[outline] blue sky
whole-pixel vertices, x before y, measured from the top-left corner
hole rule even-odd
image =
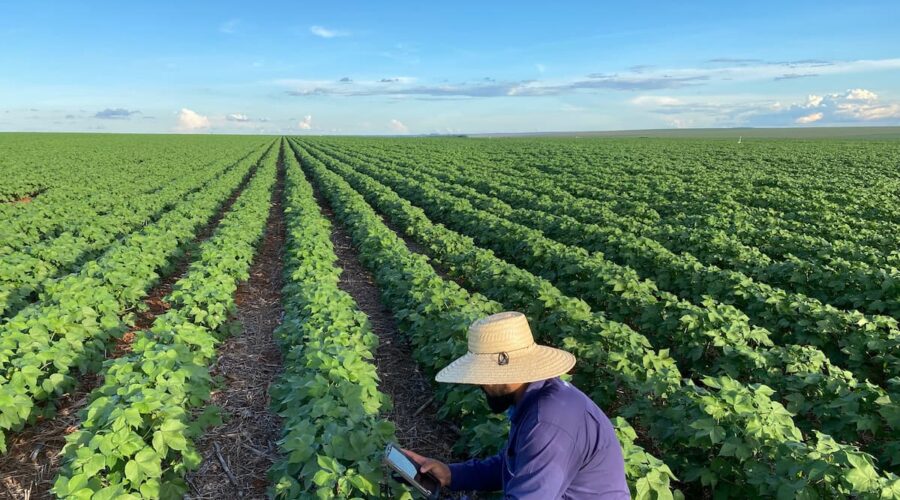
[[[0,131],[88,131],[133,132],[353,134],[565,131],[690,127],[870,125],[900,125],[900,2],[688,2],[533,2],[482,2],[397,2],[0,2]]]

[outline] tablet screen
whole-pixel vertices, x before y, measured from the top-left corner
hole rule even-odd
[[[418,473],[416,465],[397,448],[392,446],[388,455],[388,459],[411,478],[415,478]]]

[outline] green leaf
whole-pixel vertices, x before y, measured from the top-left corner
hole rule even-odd
[[[136,460],[129,460],[124,469],[126,478],[130,481],[133,486],[139,485],[141,483],[144,476],[139,464],[138,464]]]
[[[168,452],[168,446],[167,446],[164,434],[158,430],[154,432],[152,439],[152,446],[159,456],[166,456]]]
[[[323,469],[330,472],[339,473],[343,472],[343,468],[334,458],[324,455],[317,455],[317,464]]]
[[[101,470],[105,468],[106,462],[105,457],[101,454],[94,454],[89,460],[82,465],[82,470],[85,475],[89,477],[95,476]]]
[[[372,495],[376,494],[376,489],[374,484],[365,477],[358,474],[356,474],[349,477],[349,480],[354,487],[367,494]]]
[[[91,498],[91,500],[109,500],[127,498],[126,494],[121,485],[113,485],[102,489],[94,494]],[[128,497],[133,499],[133,496]]]
[[[154,433],[154,442],[156,438],[157,433],[162,436],[162,440],[171,448],[180,451],[187,449],[187,443],[184,433],[186,428],[185,424],[178,420],[174,419],[168,419],[160,426],[160,430]]]
[[[320,470],[316,472],[313,478],[313,483],[320,488],[333,481],[336,475],[325,470]]]
[[[140,427],[143,423],[143,418],[140,412],[135,408],[127,408],[123,413],[124,418],[127,424],[133,429]]]
[[[158,498],[160,495],[160,481],[157,479],[150,479],[142,484],[140,487],[140,492],[143,498]]]
[[[135,455],[134,461],[144,475],[150,478],[159,478],[161,475],[161,460],[159,456],[152,448],[145,447]]]

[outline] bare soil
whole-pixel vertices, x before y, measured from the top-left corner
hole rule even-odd
[[[17,199],[9,200],[1,203],[10,204],[26,204],[32,202],[35,197],[37,197],[40,192],[36,193],[32,193],[28,195],[23,196]]]
[[[210,403],[223,409],[224,424],[208,430],[196,443],[203,460],[200,468],[186,477],[192,490],[187,498],[198,499],[246,498],[265,498],[268,485],[267,472],[279,456],[276,440],[280,437],[281,422],[279,417],[270,411],[269,386],[282,370],[282,355],[272,334],[283,318],[281,298],[284,241],[285,233],[282,202],[284,168],[280,164],[278,181],[273,193],[272,203],[264,239],[251,267],[249,280],[239,285],[235,296],[241,333],[229,338],[219,346],[217,359],[211,372],[225,383],[212,394]]]

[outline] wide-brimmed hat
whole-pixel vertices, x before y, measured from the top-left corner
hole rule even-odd
[[[475,321],[468,329],[468,353],[454,361],[438,373],[435,380],[439,382],[484,385],[522,383],[533,382],[552,378],[568,372],[574,365],[576,361],[573,355],[565,351],[536,344],[525,315],[518,312],[501,312]]]

